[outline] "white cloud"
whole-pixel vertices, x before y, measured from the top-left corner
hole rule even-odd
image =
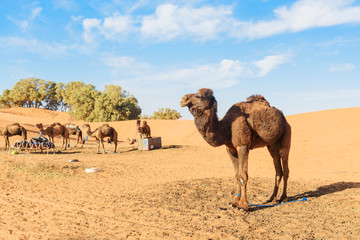
[[[266,75],[272,70],[279,65],[280,65],[290,60],[288,58],[286,55],[271,55],[273,56],[268,56],[264,57],[264,59],[254,62],[254,64],[259,70],[259,74],[258,72],[257,77],[262,77]]]
[[[111,74],[116,77],[120,73],[124,75],[133,75],[131,76],[142,74],[149,71],[150,67],[149,64],[145,63],[137,62],[135,58],[127,56],[105,56],[104,60],[105,64],[111,68]]]
[[[106,59],[106,64],[111,67],[120,68],[127,68],[133,65],[135,61],[135,58],[124,56],[120,57],[111,57]]]
[[[279,55],[275,56],[268,56],[261,60],[249,63],[243,62],[239,60],[228,59],[224,59],[218,63],[192,66],[180,69],[169,69],[156,72],[155,68],[143,63],[142,64],[148,68],[142,67],[148,71],[145,72],[141,70],[141,64],[137,63],[136,64],[135,59],[127,57],[109,58],[107,60],[107,65],[113,68],[111,73],[113,73],[121,69],[123,75],[130,71],[133,75],[132,78],[128,78],[127,82],[141,82],[144,84],[158,84],[162,82],[185,85],[192,88],[207,87],[216,89],[223,88],[228,88],[237,85],[241,79],[260,77],[264,76],[271,72],[275,67],[288,61],[287,57],[284,55]]]
[[[234,21],[233,24],[235,30],[231,32],[231,35],[239,38],[251,38],[249,39],[266,37],[286,32],[298,32],[317,27],[325,27],[348,23],[360,23],[360,6],[352,6],[355,1],[353,0],[334,0],[330,1],[326,0],[299,0],[289,7],[283,6],[276,9],[274,11],[276,17],[274,20],[253,22],[239,21]]]
[[[97,19],[84,19],[83,21],[84,35],[83,33],[84,39],[85,41],[90,42],[92,41],[95,35],[93,32],[93,29],[99,29],[101,24],[101,20]]]
[[[198,41],[205,41],[214,40],[225,37],[230,37],[240,39],[250,39],[263,38],[287,32],[298,32],[317,27],[326,27],[349,23],[360,23],[360,6],[354,6],[355,0],[300,0],[288,6],[284,5],[273,10],[274,15],[273,19],[253,21],[242,20],[233,14],[233,6],[227,6],[223,5],[214,7],[210,6],[198,7],[192,7],[191,4],[184,6],[180,6],[169,3],[158,5],[154,13],[142,16],[134,14],[134,10],[147,3],[141,0],[134,5],[134,9],[131,9],[127,12],[134,15],[120,15],[116,13],[109,17],[102,19],[95,19],[99,22],[96,32],[94,27],[91,32],[85,27],[86,20],[95,20],[93,19],[85,19],[83,24],[84,30],[84,36],[86,41],[91,41],[95,34],[99,34],[108,39],[122,41],[130,32],[139,33],[142,39],[146,41],[151,40],[158,42],[164,42],[176,40],[191,39]]]
[[[128,33],[131,29],[132,21],[130,17],[128,16],[120,16],[116,15],[116,16],[105,18],[103,23],[102,30],[102,34],[107,38],[113,39],[116,40],[120,40],[121,36]]]
[[[8,16],[6,17],[16,25],[20,27],[23,31],[27,30],[27,29],[32,21],[33,22],[36,18],[38,18],[42,10],[42,8],[40,7],[36,7],[31,10],[31,14],[30,15],[27,19],[23,20],[19,20],[12,18],[14,17]]]
[[[224,59],[220,63],[207,65],[194,66],[194,67],[177,70],[156,76],[154,77],[160,80],[167,81],[174,81],[180,83],[185,83],[189,86],[198,87],[206,86],[212,88],[227,88],[236,85],[241,77],[245,77],[246,75],[245,64],[237,60]]]
[[[330,71],[330,72],[343,71],[349,71],[354,69],[356,67],[352,64],[350,63],[346,63],[344,64],[343,64],[331,66]]]
[[[68,53],[68,52],[72,50],[79,49],[79,46],[76,44],[68,45],[60,43],[54,42],[51,43],[47,42],[41,42],[36,39],[31,39],[15,37],[0,37],[0,48],[8,49],[15,48],[18,50],[41,55],[46,56],[55,56],[59,57],[64,55]]]
[[[32,20],[38,17],[40,14],[42,10],[42,9],[41,7],[37,7],[33,9],[30,17],[30,20]]]
[[[103,21],[99,19],[93,18],[92,19],[88,18],[83,20],[84,35],[84,41],[91,42],[97,34],[103,35],[105,38],[114,40],[118,41],[122,41],[125,35],[127,35],[131,30],[132,24],[132,20],[130,16],[125,16],[116,15],[109,17],[105,18]]]
[[[55,8],[61,8],[67,10],[72,10],[77,9],[77,5],[75,1],[73,0],[54,0],[53,3]]]
[[[225,31],[224,26],[226,26],[227,16],[231,15],[232,11],[230,7],[224,7],[224,6],[216,8],[212,7],[191,8],[185,7],[181,8],[172,4],[164,4],[157,7],[155,14],[143,17],[142,21],[141,32],[145,38],[153,38],[159,41],[168,41],[178,37],[191,36],[198,40],[203,41],[217,38],[220,32]]]

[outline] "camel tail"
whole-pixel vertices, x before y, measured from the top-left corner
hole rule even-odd
[[[111,139],[114,143],[117,143],[118,139],[118,135],[115,129],[114,128],[113,133]]]
[[[290,151],[291,143],[291,127],[286,120],[286,128],[281,139],[280,146],[280,156],[282,157],[286,156],[288,157]]]

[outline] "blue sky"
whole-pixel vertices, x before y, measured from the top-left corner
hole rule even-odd
[[[185,119],[192,119],[187,110],[179,107],[179,100],[184,94],[195,92],[200,88],[205,87],[213,89],[219,107],[218,112],[221,118],[233,103],[243,101],[251,94],[263,94],[272,105],[278,107],[287,115],[328,109],[360,106],[360,1],[350,0],[253,0],[223,1],[187,0],[182,1],[140,0],[136,1],[124,0],[101,1],[49,0],[27,1],[0,0],[0,92],[11,88],[18,80],[31,77],[58,82],[81,81],[95,85],[97,90],[103,91],[104,85],[117,84],[137,98],[144,114],[150,115],[159,108],[175,108]]]

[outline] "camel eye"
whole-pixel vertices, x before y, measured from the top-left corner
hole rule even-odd
[[[200,99],[204,98],[200,95],[196,95],[195,97],[199,99]]]

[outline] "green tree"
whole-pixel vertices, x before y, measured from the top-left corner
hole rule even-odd
[[[43,101],[46,95],[45,88],[46,90],[46,82],[43,80],[37,78],[31,77],[26,79],[22,79],[16,83],[9,93],[9,100],[12,101],[11,105],[18,106],[26,107],[30,108],[31,107],[38,108],[42,105],[42,101]]]
[[[5,89],[0,97],[0,105],[2,108],[5,107],[10,107],[12,106],[12,102],[13,102],[10,96],[10,91],[9,89]]]
[[[65,84],[63,83],[57,83],[55,87],[55,98],[59,105],[57,110],[63,112],[67,110],[68,108],[68,106],[64,100],[65,94]]]
[[[57,84],[55,82],[49,81],[47,83],[42,86],[41,87],[41,93],[44,97],[43,104],[45,109],[54,110],[58,110],[60,103],[57,98],[56,88]]]
[[[179,119],[181,117],[180,113],[175,110],[168,108],[159,108],[158,111],[154,111],[153,115],[149,118],[153,119],[157,119],[174,120]]]
[[[88,118],[94,109],[96,97],[101,93],[96,90],[94,86],[90,84],[86,84],[82,82],[78,81],[76,82],[70,82],[65,85],[65,89],[64,100],[69,107],[69,114],[73,115],[78,119],[82,119],[84,120]]]
[[[88,118],[87,120],[92,121],[117,121],[124,120],[137,119],[141,113],[141,109],[138,107],[137,100],[134,96],[130,95],[119,86],[113,85],[107,85],[102,93],[98,95],[95,101],[95,105],[94,110]]]
[[[78,119],[90,121],[114,121],[134,119],[138,119],[142,109],[138,105],[138,101],[134,96],[129,94],[119,86],[111,85],[106,86],[103,92],[97,91],[93,85],[78,81],[69,82],[65,85],[62,83],[56,83],[52,81],[47,81],[31,77],[27,79],[22,79],[17,82],[11,90],[6,89],[0,97],[0,107],[9,107],[13,106],[32,107],[36,108],[43,107],[50,110],[64,111],[68,110],[70,114],[74,116]]]

